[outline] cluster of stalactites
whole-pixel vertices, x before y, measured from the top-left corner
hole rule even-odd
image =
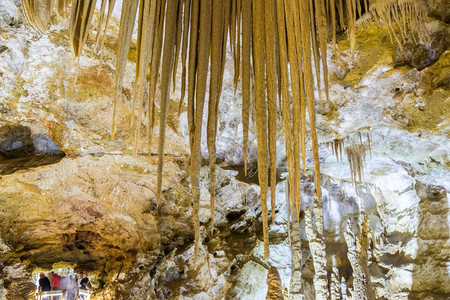
[[[300,205],[300,185],[301,159],[305,170],[306,164],[306,153],[307,111],[310,126],[312,150],[314,159],[316,198],[321,203],[319,155],[315,121],[315,104],[314,89],[319,90],[319,99],[328,98],[327,42],[330,31],[335,42],[337,12],[342,29],[348,27],[353,50],[357,15],[362,15],[361,1],[357,0],[138,0],[123,0],[116,68],[116,90],[114,102],[113,124],[111,134],[114,139],[125,70],[135,22],[138,15],[137,55],[131,126],[133,130],[135,155],[141,131],[141,117],[146,115],[149,154],[156,110],[154,99],[159,80],[160,89],[157,198],[161,197],[165,134],[169,107],[170,85],[174,86],[180,55],[182,67],[180,108],[187,94],[187,110],[191,159],[190,172],[194,207],[193,218],[195,237],[195,258],[200,240],[198,213],[199,207],[199,182],[201,162],[201,130],[203,126],[203,110],[208,109],[207,139],[211,176],[211,230],[214,223],[214,213],[216,138],[219,100],[221,95],[227,48],[232,50],[235,70],[234,87],[241,78],[242,96],[243,149],[245,169],[247,169],[249,118],[249,109],[253,104],[256,115],[256,132],[258,143],[258,174],[260,186],[265,258],[269,256],[267,192],[270,183],[271,197],[272,222],[275,216],[276,146],[277,111],[282,113],[289,169],[290,193],[290,209],[295,203],[298,213]],[[72,0],[70,20],[70,39],[75,57],[79,56],[86,41],[95,7],[95,0]],[[55,0],[22,0],[26,15],[31,25],[41,31],[45,31]],[[103,1],[96,33],[105,35],[105,30],[101,30],[105,17],[106,0]],[[109,0],[105,28],[116,0]],[[68,0],[59,0],[57,6],[63,12]],[[313,78],[313,61],[317,78]],[[323,84],[325,97],[321,94]],[[363,7],[369,7],[366,0]]]
[[[201,163],[201,129],[203,125],[203,111],[207,109],[207,141],[210,171],[211,217],[211,232],[214,224],[214,213],[216,138],[219,100],[221,95],[227,47],[231,48],[235,68],[234,81],[235,89],[240,78],[242,90],[243,151],[245,168],[247,170],[249,119],[249,109],[254,105],[258,151],[258,173],[261,190],[261,202],[265,250],[265,258],[269,256],[267,193],[270,184],[272,221],[275,216],[276,152],[277,112],[282,111],[291,180],[294,182],[291,200],[300,206],[300,191],[301,153],[305,169],[306,127],[307,110],[309,119],[315,168],[317,193],[320,199],[320,175],[317,137],[315,128],[314,89],[318,89],[322,99],[321,86],[325,86],[325,97],[328,98],[328,79],[326,59],[330,3],[316,0],[304,1],[287,0],[283,1],[201,0],[148,1],[142,0],[138,3],[128,0],[123,2],[119,38],[119,53],[117,58],[116,93],[115,97],[112,135],[114,136],[117,116],[117,108],[120,101],[122,85],[134,19],[138,16],[136,79],[134,90],[132,127],[134,131],[135,152],[140,134],[140,127],[143,108],[147,107],[149,147],[155,116],[155,93],[158,79],[160,83],[160,96],[157,199],[161,196],[164,143],[169,102],[170,86],[175,87],[176,74],[179,62],[182,70],[180,108],[186,97],[191,157],[190,174],[193,199],[193,216],[195,235],[195,254],[200,239],[198,215],[199,205],[199,178]],[[313,76],[311,57],[313,57],[317,75],[316,81]]]
[[[371,1],[369,10],[357,21],[356,26],[364,26],[375,22],[379,25],[386,27],[388,31],[392,43],[396,43],[401,49],[403,44],[407,42],[409,35],[413,40],[415,44],[419,41],[429,42],[429,37],[425,26],[428,13],[427,5],[425,0],[378,0],[376,1]]]
[[[365,162],[367,153],[371,153],[371,140],[370,133],[366,133],[367,144],[363,143],[362,133],[360,132],[358,133],[359,139],[359,143],[352,143],[352,145],[345,147],[345,151],[347,155],[348,162],[350,170],[352,182],[356,188],[357,184],[362,181]]]

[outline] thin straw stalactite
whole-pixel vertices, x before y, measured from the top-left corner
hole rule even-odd
[[[261,190],[260,197],[263,225],[264,255],[265,260],[269,258],[269,242],[268,227],[267,204],[268,167],[268,142],[267,129],[268,125],[266,100],[265,91],[265,46],[264,42],[265,38],[265,33],[264,18],[265,14],[264,3],[259,0],[252,0],[253,18],[253,28],[255,39],[253,39],[253,61],[255,77],[255,94],[256,130],[258,142],[257,146],[258,158],[258,176]]]
[[[277,21],[279,45],[280,67],[280,72],[282,87],[282,105],[284,129],[286,141],[285,145],[288,163],[288,167],[289,185],[289,199],[290,215],[294,215],[293,205],[294,199],[294,180],[292,139],[290,104],[289,84],[288,67],[287,51],[286,30],[286,26],[283,0],[277,0]]]
[[[189,141],[191,156],[193,152],[194,122],[194,111],[195,107],[194,102],[195,91],[196,81],[197,59],[197,51],[198,33],[200,10],[200,0],[192,0],[191,7],[191,14],[190,37],[189,52],[188,75],[188,101],[187,114],[189,134]]]
[[[205,100],[208,71],[211,36],[211,24],[212,0],[207,1],[202,1],[200,7],[200,20],[198,45],[197,68],[196,94],[195,101],[195,121],[192,134],[193,132],[191,159],[191,186],[193,197],[193,217],[195,242],[194,249],[194,261],[197,260],[198,251],[200,240],[200,233],[198,216],[200,197],[200,190],[199,186],[201,162],[202,158],[201,153],[201,135],[203,123],[203,115]]]
[[[248,147],[249,125],[250,90],[251,86],[251,79],[250,74],[251,70],[250,63],[251,54],[252,20],[251,0],[245,0],[240,3],[242,3],[242,66],[241,70],[242,74],[242,114],[243,136],[243,152],[244,170],[245,176],[247,176],[248,164]]]
[[[185,95],[186,89],[186,64],[188,53],[188,46],[189,42],[188,38],[189,36],[190,22],[191,4],[191,0],[184,0],[184,8],[183,31],[182,48],[181,53],[182,65],[181,88],[181,95],[179,103],[178,114],[180,114],[182,106],[184,102]]]
[[[177,15],[178,0],[167,1],[165,24],[163,53],[161,71],[161,85],[160,89],[161,93],[160,102],[161,100],[160,117],[160,121],[158,149],[157,188],[156,195],[158,203],[161,197],[162,185],[162,177],[164,156],[165,133],[166,129],[169,103],[169,90],[174,58],[174,53],[173,48],[176,42],[176,18],[172,17]]]
[[[319,204],[321,204],[321,196],[320,173],[319,151],[318,146],[318,140],[315,125],[315,110],[314,87],[311,63],[310,56],[311,58],[310,31],[310,25],[308,15],[308,3],[304,1],[300,1],[300,14],[301,26],[303,63],[306,96],[310,126],[311,138],[314,162],[315,174],[315,187]]]
[[[109,0],[108,7],[108,12],[106,18],[105,24],[103,29],[102,29],[100,25],[99,31],[103,30],[103,35],[101,37],[100,41],[100,45],[96,51],[100,51],[99,65],[100,65],[99,69],[99,73],[100,73],[103,60],[103,52],[102,50],[104,45],[106,34],[107,29],[115,6],[116,0]],[[96,46],[98,42],[98,37],[100,37],[100,32],[97,33],[96,42]],[[94,47],[97,48],[97,47],[98,46]]]
[[[120,104],[122,93],[122,87],[129,50],[131,42],[133,27],[134,29],[134,21],[136,17],[137,9],[137,1],[131,0],[124,0],[122,6],[122,13],[120,23],[118,52],[116,62],[116,80],[115,84],[116,88],[115,95],[113,103],[113,115],[112,120],[111,139],[114,139],[115,135],[117,119],[118,115],[117,111]]]
[[[216,146],[215,148],[216,140],[216,128],[217,118],[216,103],[219,99],[217,97],[218,92],[221,66],[221,61],[216,58],[222,57],[223,24],[224,25],[223,19],[224,15],[224,0],[214,0],[212,8],[212,20],[211,53],[211,60],[210,83],[209,94],[208,111],[207,134],[207,143],[209,159],[210,175],[210,201],[211,223],[211,234],[213,234],[214,222],[214,209],[215,187]]]
[[[318,36],[320,52],[322,61],[323,73],[323,79],[325,90],[326,98],[329,102],[328,72],[327,61],[327,48],[328,38],[327,19],[325,6],[323,0],[315,0],[316,16]],[[318,80],[317,87],[318,91],[320,96],[321,90],[320,80]]]
[[[293,117],[292,115],[293,122],[291,135],[293,136],[293,165],[294,179],[293,184],[295,193],[294,196],[296,208],[295,211],[299,212],[300,200],[300,159],[299,155],[300,149],[301,120],[302,116],[301,111],[301,104],[303,97],[302,90],[300,82],[302,81],[301,73],[301,69],[299,65],[299,55],[298,57],[299,42],[297,38],[298,34],[297,30],[289,30],[289,28],[295,28],[299,29],[295,24],[296,15],[295,8],[295,4],[293,0],[285,0],[285,10],[287,33],[288,49],[288,53],[290,68],[291,84],[293,92]],[[297,212],[296,219],[299,222],[299,215]]]
[[[136,64],[136,69],[135,90],[134,92],[135,98],[133,102],[137,104],[138,109],[135,126],[134,143],[134,156],[137,155],[139,135],[140,137],[141,118],[143,103],[144,93],[146,85],[146,76],[151,56],[151,52],[154,32],[154,21],[156,9],[156,0],[142,0],[139,15],[138,40],[138,60]],[[134,121],[134,103],[133,105],[132,116]]]
[[[148,144],[148,150],[149,156],[151,153],[151,144],[152,140],[154,123],[155,115],[155,101],[156,88],[161,61],[162,43],[163,34],[164,18],[164,8],[162,0],[156,0],[155,9],[155,21],[153,33],[152,52],[152,56],[150,66],[149,92],[148,95],[148,110],[147,114],[148,122],[148,138],[147,136]]]
[[[275,0],[265,0],[265,36],[266,58],[266,73],[268,112],[269,110],[268,117],[269,151],[270,161],[270,181],[269,179],[271,195],[271,209],[272,225],[275,221],[276,183],[276,174],[277,168],[276,163],[277,157],[276,153],[277,121],[277,89],[278,77],[276,63],[276,51],[277,53],[276,44],[276,11]]]

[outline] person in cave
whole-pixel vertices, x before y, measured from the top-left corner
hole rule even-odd
[[[83,273],[82,276],[82,278],[80,282],[80,289],[85,290],[89,289],[91,285],[89,280],[87,276],[87,273]]]
[[[39,286],[39,292],[51,291],[51,287],[50,280],[42,273],[40,273]],[[49,297],[44,297],[41,299],[49,299]]]
[[[52,290],[55,291],[61,290],[60,284],[61,278],[57,273],[51,272]],[[55,296],[54,295],[53,300],[58,300],[59,298],[59,296]]]
[[[87,276],[88,276],[86,272],[82,273],[81,273],[82,278],[80,282],[80,289],[82,290],[86,290],[91,288],[91,285],[89,280]],[[79,299],[84,299],[84,295],[83,295],[79,297],[81,298]]]

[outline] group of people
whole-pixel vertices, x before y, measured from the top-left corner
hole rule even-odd
[[[69,300],[84,299],[84,295],[79,295],[79,290],[87,290],[92,288],[87,273],[80,272],[80,278],[77,274],[73,275],[63,276],[62,277],[55,273],[51,272],[49,278],[42,273],[40,274],[39,285],[39,292],[51,291],[55,291],[62,290],[65,300]],[[58,300],[60,296],[53,296],[52,299],[54,300]],[[43,297],[42,300],[46,300],[50,299],[50,297]]]

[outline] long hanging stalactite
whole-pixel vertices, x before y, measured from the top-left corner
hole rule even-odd
[[[315,121],[315,88],[321,100],[324,87],[325,98],[329,99],[327,56],[329,36],[335,45],[337,28],[347,29],[352,50],[355,50],[357,19],[365,13],[370,15],[364,20],[374,20],[387,26],[394,42],[403,43],[407,31],[412,31],[416,38],[424,39],[426,35],[423,25],[426,12],[423,0],[382,0],[364,1],[364,5],[359,0],[154,0],[123,0],[116,63],[115,94],[113,108],[111,138],[115,138],[121,102],[123,81],[136,18],[138,16],[136,79],[133,93],[131,126],[134,131],[134,154],[137,155],[142,117],[147,114],[147,139],[150,153],[156,110],[155,98],[158,80],[160,91],[159,120],[157,199],[161,199],[166,127],[168,116],[170,87],[175,88],[177,67],[181,55],[181,90],[180,109],[186,94],[190,153],[190,173],[194,207],[193,216],[196,255],[200,241],[198,213],[199,205],[199,176],[201,164],[201,135],[204,106],[208,104],[207,139],[211,177],[211,230],[214,226],[214,205],[215,147],[220,97],[222,90],[227,48],[231,48],[234,65],[234,88],[241,78],[242,94],[243,158],[246,173],[248,166],[249,109],[256,111],[257,159],[261,198],[265,258],[269,257],[267,195],[270,184],[271,198],[272,222],[275,216],[276,152],[277,117],[280,112],[283,117],[282,125],[286,139],[286,151],[289,168],[289,201],[293,219],[299,220],[300,204],[300,175],[306,168],[306,138],[308,120],[313,154],[317,205],[321,208],[321,185],[318,143]],[[69,34],[74,56],[80,58],[90,31],[96,0],[72,0]],[[25,15],[32,27],[41,32],[45,32],[54,8],[63,16],[69,1],[39,0],[22,0]],[[104,42],[107,24],[116,0],[109,0],[106,13],[106,0],[102,0],[100,14],[96,26],[98,33],[95,44]],[[253,85],[255,101],[251,101]]]

